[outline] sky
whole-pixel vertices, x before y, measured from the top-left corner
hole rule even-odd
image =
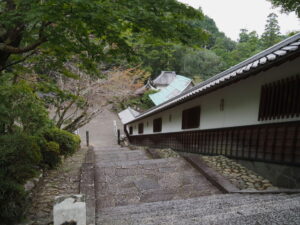
[[[270,2],[266,0],[179,0],[177,1],[190,5],[197,9],[201,6],[203,13],[213,19],[216,23],[217,27],[229,37],[234,40],[237,40],[240,32],[240,29],[244,28],[250,31],[256,30],[260,36],[264,30],[267,17],[271,12],[275,12],[278,16],[279,25],[280,25],[282,34],[286,34],[290,31],[300,30],[300,21],[294,13],[285,14],[280,12],[280,8],[273,8]]]

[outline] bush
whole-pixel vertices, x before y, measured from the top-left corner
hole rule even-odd
[[[49,142],[53,141],[54,142],[58,143],[60,148],[60,154],[66,156],[73,154],[75,151],[79,149],[80,145],[80,139],[78,136],[71,133],[67,131],[58,129],[59,128],[52,128],[48,130],[44,133],[44,135],[45,139]]]
[[[29,179],[33,177],[37,174],[39,162],[40,162],[42,158],[39,147],[37,143],[37,138],[23,134],[17,134],[11,135],[6,135],[0,136],[0,144],[1,142],[0,151],[0,169],[1,167],[0,173],[5,177],[13,178],[16,181],[21,184],[23,184]]]
[[[26,194],[23,186],[26,181],[35,176],[39,170],[38,164],[39,165],[41,159],[41,155],[39,147],[37,143],[37,138],[19,133],[12,135],[6,135],[0,136],[0,211],[0,224],[13,224],[21,218],[22,218],[26,202]]]
[[[0,174],[0,180],[1,178],[0,187],[0,224],[2,225],[6,225],[15,224],[22,219],[23,219],[26,206],[27,206],[27,195],[24,189],[24,186],[16,182],[11,178],[6,177],[2,177],[2,174]]]
[[[60,152],[60,148],[59,144],[53,141],[49,141],[51,142],[46,142],[42,145],[41,150],[43,158],[42,163],[50,168],[54,168],[60,164],[61,160]]]

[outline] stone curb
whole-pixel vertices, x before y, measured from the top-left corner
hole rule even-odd
[[[237,187],[230,183],[230,182],[217,172],[206,165],[206,163],[201,159],[197,157],[193,156],[183,156],[183,158],[187,161],[195,168],[200,172],[216,187],[221,191],[224,193],[229,193],[236,192],[240,191]]]
[[[95,225],[95,210],[96,206],[95,187],[95,157],[94,148],[93,146],[89,146],[89,147],[86,154],[84,163],[83,163],[81,168],[80,187],[80,194],[85,194],[86,206],[87,225]]]

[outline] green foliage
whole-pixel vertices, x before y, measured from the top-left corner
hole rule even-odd
[[[11,178],[3,176],[1,172],[0,173],[0,180],[1,178],[0,187],[0,224],[7,225],[11,225],[15,224],[23,218],[24,214],[24,208],[25,208],[27,204],[26,199],[27,201],[27,196],[22,185],[18,183]]]
[[[40,149],[37,143],[37,138],[21,133],[17,133],[13,134],[0,135],[0,181],[0,218],[1,224],[13,224],[22,218],[26,204],[26,194],[23,186],[26,181],[36,175],[39,168],[38,166],[41,159]]]
[[[141,110],[143,111],[155,106],[149,96],[151,94],[157,93],[159,91],[153,90],[147,90],[142,96],[136,97],[132,97],[130,98],[126,101],[121,102],[117,101],[115,101],[119,103],[116,106],[115,104],[116,109],[114,109],[118,112],[123,110],[129,107],[136,108],[137,110]]]
[[[59,128],[53,128],[46,130],[44,134],[45,139],[49,142],[55,142],[59,144],[59,151],[61,155],[66,156],[73,154],[75,151],[79,149],[80,145],[80,139],[78,136],[71,133],[67,131],[58,129]]]
[[[60,164],[61,160],[60,152],[60,148],[59,144],[53,141],[49,141],[51,142],[46,142],[42,145],[41,150],[43,157],[42,163],[50,168],[54,168]]]
[[[40,65],[47,65],[43,70],[62,70],[64,63],[76,59],[79,66],[82,70],[86,69],[90,73],[97,73],[97,66],[98,62],[113,63],[125,58],[129,60],[134,59],[134,49],[132,43],[138,41],[144,44],[150,44],[167,41],[185,43],[183,44],[200,43],[206,38],[206,34],[198,27],[193,24],[193,20],[202,18],[203,14],[193,8],[174,0],[164,0],[160,1],[152,0],[113,1],[109,0],[61,0],[39,1],[28,0],[30,1],[9,1],[0,5],[0,71],[20,60],[28,60],[35,64],[37,71]],[[27,57],[34,52],[38,48],[40,52],[29,59]]]
[[[262,35],[261,40],[262,46],[264,49],[269,47],[275,44],[280,41],[281,41],[282,37],[280,35],[280,28],[278,24],[278,19],[277,21],[278,16],[274,13],[270,13],[268,16],[267,21],[264,32]]]
[[[268,0],[275,6],[283,7],[282,8],[284,12],[292,12],[294,11],[298,16],[299,18],[300,16],[300,1],[298,0]]]
[[[37,164],[38,165],[42,157],[41,156],[39,145],[37,143],[37,138],[20,133],[20,134],[17,133],[12,135],[4,135],[0,136],[0,144],[1,142],[0,151],[0,166],[1,170],[0,172],[3,176],[13,178],[17,182],[21,184],[25,183],[27,179],[31,178],[35,175],[38,168]]]
[[[201,78],[203,80],[207,79],[213,75],[217,74],[218,73],[222,70],[223,66],[223,64],[222,59],[213,52],[208,50],[197,50],[195,51],[190,51],[182,57],[181,64],[182,64],[180,73],[186,75],[190,77],[196,76]]]
[[[152,94],[159,92],[155,90],[148,90],[150,91],[146,91],[142,96],[139,101],[140,101],[140,105],[139,105],[141,109],[148,109],[154,106],[154,104],[150,98],[149,95]]]
[[[13,133],[17,131],[21,131],[29,134],[33,134],[37,133],[42,129],[50,125],[50,121],[48,118],[48,114],[45,109],[42,102],[36,95],[31,87],[25,82],[20,82],[16,84],[13,84],[9,82],[4,82],[0,84],[0,124],[4,125],[7,133]]]

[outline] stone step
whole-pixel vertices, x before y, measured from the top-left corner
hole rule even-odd
[[[157,176],[144,176],[146,175],[136,176],[133,175],[129,176],[124,176],[117,178],[98,179],[96,183],[99,187],[100,191],[98,196],[107,196],[121,194],[126,194],[142,192],[138,194],[141,201],[144,202],[162,201],[169,200],[169,196],[187,196],[184,198],[187,198],[195,195],[202,196],[196,192],[203,192],[202,195],[209,194],[214,193],[210,190],[204,191],[211,186],[206,183],[201,181],[206,178],[203,178],[191,173],[190,176],[194,181],[193,183],[189,180],[188,180],[179,173],[173,173],[171,178],[165,181],[165,177]],[[172,178],[176,179],[178,181],[172,182]]]
[[[143,165],[144,167],[149,169],[154,168],[161,168],[166,167],[164,168],[171,167],[175,167],[179,165],[188,165],[191,167],[184,159],[178,158],[165,158],[161,159],[149,159],[132,161],[116,162],[106,162],[102,163],[101,161],[96,161],[96,166],[99,167],[113,167],[130,168],[133,166],[139,165]]]
[[[97,154],[102,153],[117,152],[128,151],[133,151],[127,148],[120,148],[118,149],[114,148],[116,149],[109,148],[105,148],[103,149],[95,150],[96,155]]]
[[[123,149],[125,150],[115,150],[109,151],[111,150],[105,151],[98,151],[94,154],[96,155],[103,156],[101,155],[120,154],[143,154],[141,153],[146,154],[146,152],[142,150],[127,150]]]
[[[175,200],[169,201],[161,201],[149,203],[142,204],[137,207],[136,205],[132,205],[124,207],[124,206],[108,208],[104,208],[99,211],[103,216],[108,215],[110,216],[115,215],[122,216],[139,214],[144,213],[153,213],[151,212],[157,213],[161,212],[161,214],[165,214],[166,212],[171,210],[180,211],[183,209],[195,208],[195,206],[202,206],[213,205],[218,208],[222,204],[226,205],[233,204],[237,204],[241,203],[246,204],[250,202],[265,201],[273,201],[274,199],[279,200],[292,198],[294,196],[286,195],[252,195],[230,194],[220,194],[218,195],[206,196],[202,197],[186,199]]]
[[[126,155],[130,156],[141,155],[149,156],[148,153],[143,151],[120,151],[116,152],[109,152],[99,153],[99,152],[95,154],[99,159],[99,160],[104,159],[109,159],[111,158],[121,156],[119,157]],[[151,157],[147,157],[149,158]]]
[[[180,200],[161,202],[149,203],[132,206],[110,208],[102,209],[98,214],[98,221],[102,224],[151,224],[212,224],[216,221],[221,222],[215,224],[221,224],[226,216],[228,220],[241,215],[237,212],[243,211],[242,215],[253,214],[264,212],[268,213],[273,211],[285,209],[291,206],[292,208],[299,207],[300,197],[284,196],[282,195],[275,197],[271,195],[267,196],[243,196],[235,194],[236,195],[223,195],[204,197],[194,199]],[[271,211],[263,211],[264,209],[268,209],[272,207]],[[235,224],[246,224],[244,223],[232,223]]]
[[[96,157],[96,162],[103,163],[108,163],[121,161],[125,162],[126,161],[130,161],[145,160],[149,159],[149,157],[146,153],[142,152],[130,153],[122,152],[124,153],[119,153],[115,154],[111,153],[107,154],[98,154]]]
[[[171,218],[175,220],[174,225],[193,224],[206,225],[210,224],[221,225],[226,225],[224,224],[230,225],[234,224],[238,225],[243,224],[270,224],[274,225],[291,224],[295,224],[295,225],[300,223],[299,217],[300,211],[300,198],[295,198],[275,201],[254,203],[249,205],[243,205],[229,208],[220,213],[201,216],[196,214],[192,216],[188,215],[184,218],[177,215]],[[166,223],[160,218],[156,221],[148,223],[141,223],[146,225],[163,224],[170,224],[170,218],[165,218]],[[292,223],[288,220],[290,216],[292,216],[291,220],[297,220]],[[294,213],[289,213],[289,211],[293,211]]]
[[[287,207],[287,209],[267,212],[262,213],[262,212],[256,214],[252,214],[245,216],[237,216],[229,218],[225,220],[224,219],[220,219],[214,222],[210,222],[210,224],[221,225],[230,225],[234,224],[238,225],[241,224],[245,224],[245,222],[243,221],[247,221],[246,225],[247,224],[253,224],[258,225],[256,224],[273,225],[280,225],[284,224],[293,225],[299,225],[300,223],[300,208],[298,207],[293,208],[291,207]]]

